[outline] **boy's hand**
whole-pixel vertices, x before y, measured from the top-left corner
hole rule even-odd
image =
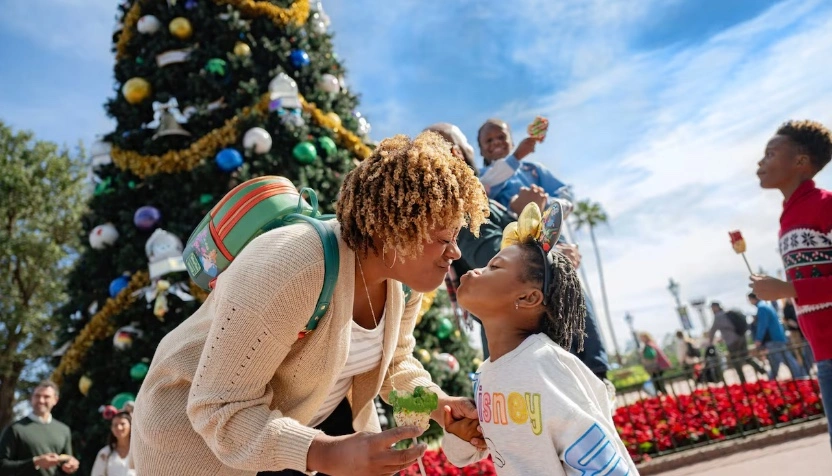
[[[520,142],[514,152],[514,155],[517,160],[521,160],[525,157],[534,152],[538,141],[530,137],[527,137]]]
[[[769,301],[785,298],[792,298],[797,297],[794,287],[791,283],[768,276],[760,275],[752,275],[750,278],[751,282],[749,286],[759,299]]]
[[[461,439],[469,442],[479,450],[483,451],[487,449],[478,420],[470,418],[461,418],[455,419],[452,413],[451,407],[446,405],[443,409],[444,411],[444,427],[445,431],[453,434]]]

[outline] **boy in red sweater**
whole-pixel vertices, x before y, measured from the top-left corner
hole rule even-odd
[[[811,121],[789,121],[781,126],[767,144],[764,157],[759,161],[757,174],[763,189],[780,189],[785,199],[780,220],[779,245],[788,281],[757,275],[751,277],[751,288],[761,300],[774,300],[784,298],[795,298],[799,325],[810,345],[818,365],[818,378],[824,406],[828,415],[832,410],[832,192],[817,188],[812,178],[832,159],[832,133],[821,124]],[[830,418],[830,436],[832,436],[832,418]]]

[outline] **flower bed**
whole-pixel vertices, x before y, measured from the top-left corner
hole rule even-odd
[[[441,449],[435,450],[431,450],[427,451],[423,458],[426,476],[473,476],[477,475],[494,476],[497,474],[492,463],[490,456],[486,459],[463,468],[458,468],[449,462]],[[420,472],[418,464],[414,464],[405,470],[399,472],[399,476],[420,476]]]
[[[696,390],[692,394],[675,397],[663,396],[649,398],[617,409],[613,418],[618,431],[634,460],[640,462],[659,452],[696,444],[709,440],[721,440],[744,431],[752,431],[765,427],[822,414],[823,410],[819,395],[819,388],[816,380],[793,380],[777,382],[766,381],[721,387],[715,387]]]

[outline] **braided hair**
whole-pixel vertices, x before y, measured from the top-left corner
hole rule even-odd
[[[522,278],[525,282],[544,283],[545,265],[551,266],[551,278],[548,289],[544,290],[544,312],[541,317],[540,330],[561,347],[567,350],[571,349],[573,337],[579,339],[578,346],[578,352],[583,349],[586,307],[580,283],[575,269],[567,257],[556,251],[550,252],[551,264],[544,264],[541,254],[540,246],[532,237],[519,245],[523,252],[527,264],[525,272]]]

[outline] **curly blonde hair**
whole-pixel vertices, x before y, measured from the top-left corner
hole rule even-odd
[[[366,256],[371,248],[378,255],[387,250],[395,250],[400,258],[418,256],[423,250],[423,243],[432,241],[429,231],[455,227],[465,222],[473,234],[478,235],[480,225],[485,222],[489,214],[488,199],[482,186],[466,162],[452,155],[448,144],[437,132],[425,131],[412,140],[403,134],[382,141],[369,157],[347,175],[341,189],[336,211],[343,239],[352,250]]]

